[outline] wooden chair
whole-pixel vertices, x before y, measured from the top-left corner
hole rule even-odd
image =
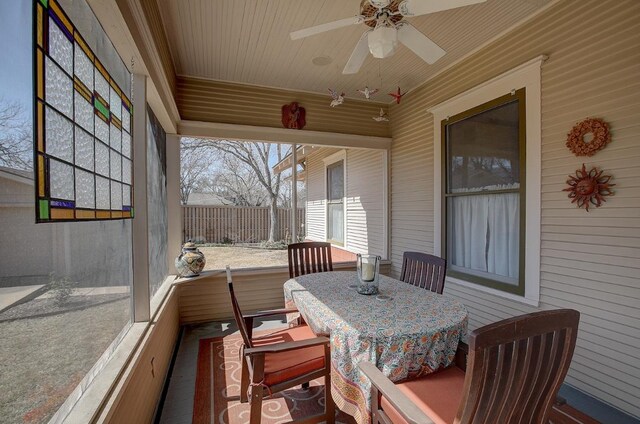
[[[327,337],[316,337],[308,326],[303,325],[278,331],[259,337],[252,337],[253,319],[296,312],[296,309],[282,309],[260,312],[248,315],[242,314],[234,292],[230,269],[227,265],[227,280],[235,319],[244,343],[241,378],[240,399],[243,403],[249,401],[249,388],[251,388],[249,424],[259,424],[261,420],[263,397],[303,384],[320,377],[324,377],[325,389],[325,412],[298,421],[306,423],[335,422],[335,407],[331,394],[330,371],[330,343]]]
[[[371,363],[363,362],[359,367],[372,381],[372,399],[373,423],[455,424],[532,423],[546,424],[558,391],[567,373],[575,346],[579,317],[579,311],[565,309],[533,313],[505,320],[477,329],[470,334],[466,367],[453,366],[425,377],[395,385],[389,380]]]
[[[288,257],[289,271],[290,279],[302,275],[320,272],[333,271],[331,251],[331,244],[324,242],[304,242],[300,243],[288,244]]]
[[[442,294],[444,287],[446,272],[446,260],[442,258],[433,255],[417,252],[405,252],[403,256],[403,262],[400,279],[405,282],[437,293]]]

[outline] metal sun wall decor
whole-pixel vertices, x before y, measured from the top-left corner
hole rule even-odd
[[[598,151],[604,148],[611,140],[611,136],[608,125],[604,120],[596,118],[587,118],[574,126],[567,136],[566,146],[577,156],[592,156]],[[589,141],[585,141],[585,136],[590,134],[594,137]]]
[[[282,123],[285,128],[292,129],[303,129],[306,124],[306,113],[305,108],[300,106],[297,102],[293,102],[282,106]]]
[[[126,94],[122,91],[90,48],[56,0],[34,0],[34,131],[34,149],[36,184],[36,222],[125,219],[133,217],[132,192],[132,149],[131,140],[133,108]]]
[[[609,183],[612,176],[608,175],[603,175],[603,171],[593,167],[587,172],[585,164],[583,164],[581,169],[576,170],[575,175],[570,175],[566,183],[570,186],[562,190],[569,192],[568,197],[572,199],[571,203],[576,203],[579,208],[584,208],[588,213],[590,205],[594,205],[595,207],[599,207],[606,201],[605,196],[609,196],[614,194],[611,187],[616,185]]]

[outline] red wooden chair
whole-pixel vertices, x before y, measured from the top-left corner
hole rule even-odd
[[[446,272],[446,260],[442,258],[433,255],[417,252],[405,252],[403,256],[403,264],[400,279],[405,282],[437,293],[442,294],[444,287]]]
[[[363,362],[359,366],[372,382],[372,405],[373,423],[454,424],[534,423],[547,424],[555,398],[569,368],[575,345],[579,319],[579,311],[565,309],[533,313],[501,321],[475,330],[469,336],[469,350],[467,363],[457,360],[456,365],[422,378],[395,385],[389,380],[371,363]]]
[[[252,337],[253,319],[258,318],[295,312],[295,309],[282,309],[260,312],[243,316],[234,292],[230,269],[227,265],[227,280],[235,319],[244,343],[240,396],[241,402],[250,401],[250,424],[260,424],[261,418],[263,397],[303,384],[320,377],[324,377],[325,387],[325,412],[299,420],[305,423],[335,422],[335,407],[331,394],[330,371],[330,343],[328,338],[316,336],[306,324],[278,331],[261,337]],[[250,400],[248,395],[249,387],[251,394]]]
[[[288,244],[288,257],[289,271],[290,279],[302,275],[321,272],[333,271],[331,251],[331,244],[324,242],[304,242],[300,243]]]

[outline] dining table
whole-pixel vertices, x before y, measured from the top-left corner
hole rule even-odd
[[[331,392],[337,407],[354,418],[359,423],[371,423],[371,382],[358,368],[358,363],[365,360],[373,363],[392,381],[397,382],[430,374],[453,363],[459,341],[466,335],[468,312],[462,303],[450,297],[432,292],[386,276],[379,275],[379,295],[362,295],[357,292],[358,276],[355,271],[334,271],[304,275],[289,279],[284,284],[285,307],[295,307],[315,334],[329,336],[331,343]],[[290,314],[287,318],[290,324],[298,319],[298,314]]]

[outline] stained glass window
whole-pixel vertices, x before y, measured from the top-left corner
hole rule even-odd
[[[117,219],[133,217],[132,194],[132,157],[131,138],[133,109],[130,101],[93,52],[56,0],[35,0],[35,25],[34,48],[35,85],[34,89],[36,109],[35,132],[37,140],[35,144],[37,186],[36,197],[36,222]]]

